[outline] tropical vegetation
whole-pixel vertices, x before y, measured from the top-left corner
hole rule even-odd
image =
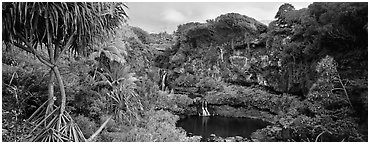
[[[126,22],[129,16],[126,12],[129,5],[118,2],[3,2],[2,17],[2,119],[2,141],[7,142],[79,142],[84,141],[97,142],[128,141],[144,142],[185,141],[201,141],[201,136],[192,136],[182,128],[176,125],[177,121],[190,115],[198,115],[199,100],[207,101],[210,113],[228,117],[250,117],[260,119],[271,123],[267,127],[256,131],[244,141],[294,141],[298,142],[339,141],[367,141],[368,110],[367,85],[368,4],[359,2],[312,3],[306,8],[296,10],[293,5],[287,3],[280,6],[273,21],[266,25],[250,17],[236,13],[223,14],[204,23],[192,22],[181,24],[173,34],[165,33],[149,33],[138,27],[129,26]]]

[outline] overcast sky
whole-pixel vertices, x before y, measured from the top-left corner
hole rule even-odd
[[[233,12],[238,13],[254,18],[259,21],[266,22],[263,20],[273,20],[275,15],[279,7],[285,2],[128,2],[127,5],[129,8],[127,11],[130,18],[128,23],[133,26],[137,26],[150,33],[157,33],[167,31],[169,34],[176,30],[178,25],[190,22],[204,22],[208,19],[213,19],[220,15]],[[291,4],[297,9],[306,8],[312,2],[288,2]]]

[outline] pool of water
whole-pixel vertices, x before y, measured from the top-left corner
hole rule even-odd
[[[215,134],[216,136],[220,136],[224,138],[232,136],[235,136],[250,137],[251,133],[257,130],[257,129],[261,129],[267,126],[269,123],[261,120],[246,118],[234,118],[218,116],[205,117],[195,116],[191,116],[179,120],[177,123],[177,127],[181,127],[187,131],[187,133],[191,133],[194,135],[202,136],[202,140],[204,140],[210,136],[211,134]]]

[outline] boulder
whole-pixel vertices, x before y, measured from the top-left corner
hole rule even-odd
[[[235,140],[236,142],[240,142],[243,141],[243,137],[239,136],[235,136]]]
[[[235,142],[235,137],[228,137],[224,139],[224,142]]]

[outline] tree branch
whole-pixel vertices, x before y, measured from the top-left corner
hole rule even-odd
[[[88,142],[89,142],[93,140],[103,129],[105,127],[112,117],[112,115],[109,117],[108,118],[99,128],[95,133],[90,136],[91,137],[86,140]]]
[[[57,61],[60,55],[62,55],[72,44],[74,36],[78,33],[77,32],[76,30],[69,38],[66,44],[62,49],[60,53],[57,55],[56,55],[55,59],[57,63]]]
[[[353,110],[353,106],[351,102],[348,94],[345,86],[343,83],[339,74],[337,74],[338,78],[339,81],[343,89],[343,91],[344,91],[349,104],[350,104],[350,105]]]
[[[60,42],[61,38],[58,38],[55,43],[54,58],[55,62],[56,62],[58,58],[61,53],[59,53],[61,48],[60,47]]]
[[[332,91],[337,90],[345,90],[342,88],[332,88],[331,92]]]
[[[46,33],[47,37],[47,47],[49,55],[50,61],[53,64],[55,64],[55,55],[54,50],[52,46],[52,42],[51,38],[52,36],[50,34],[49,19],[46,19],[46,31],[47,35]],[[50,16],[48,15],[48,11],[46,11],[46,17]]]
[[[44,57],[40,54],[35,51],[34,49],[26,47],[18,43],[14,43],[12,44],[26,51],[27,52],[34,54],[41,62],[50,67],[54,67],[53,66],[50,62],[47,61],[45,57]]]
[[[31,53],[35,55],[36,55],[37,58],[43,63],[50,67],[54,67],[53,66],[50,62],[47,61],[47,58],[46,58],[35,50],[36,49],[33,49],[32,45],[21,35],[20,34],[16,34],[16,36],[18,36],[27,46],[30,52]]]
[[[18,43],[13,43],[13,45],[22,49],[26,51],[27,52],[34,54],[33,51],[22,45]]]
[[[319,137],[327,131],[323,131],[316,137],[315,142],[318,142]]]

